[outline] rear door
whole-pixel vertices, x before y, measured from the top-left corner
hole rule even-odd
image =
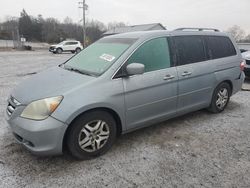
[[[141,47],[139,47],[129,59],[125,65],[132,63],[140,63],[145,65],[145,73],[141,75],[136,75],[124,78],[123,77],[123,82],[125,94],[126,114],[126,121],[128,129],[132,129],[162,120],[175,114],[176,113],[177,97],[177,84],[178,78],[176,68],[172,65],[169,51],[169,47],[167,38],[164,37],[160,38],[156,38],[144,43]]]
[[[72,51],[76,49],[76,46],[77,42],[66,42],[64,46],[64,51]]]
[[[66,42],[63,46],[63,50],[65,51],[69,51],[71,47],[71,42]]]
[[[205,40],[203,36],[174,36],[173,39],[177,55],[178,62],[177,69],[179,79],[178,86],[178,103],[177,108],[179,113],[186,113],[186,112],[206,107],[210,104],[215,78],[212,67],[209,63],[208,58],[206,51],[205,44]]]
[[[70,49],[71,51],[75,50],[78,46],[78,42],[71,42]]]

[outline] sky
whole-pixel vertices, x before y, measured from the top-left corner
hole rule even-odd
[[[92,19],[100,21],[106,24],[109,22],[120,21],[130,25],[152,23],[162,23],[167,29],[171,30],[180,27],[208,27],[217,28],[224,31],[233,26],[233,25],[237,25],[245,30],[246,34],[250,34],[250,0],[85,0],[89,7],[87,14],[87,19],[91,20]],[[50,17],[54,17],[62,21],[67,17],[72,18],[76,23],[82,19],[82,14],[78,6],[78,0],[4,0],[0,0],[0,21],[4,21],[7,16],[19,16],[22,9],[24,8],[28,14],[35,16],[39,14],[43,15],[44,18]]]

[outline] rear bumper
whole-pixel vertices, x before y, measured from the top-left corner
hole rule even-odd
[[[6,117],[7,121],[10,126],[17,141],[34,154],[39,155],[49,156],[50,155],[57,155],[62,154],[62,151],[64,134],[67,128],[67,125],[63,123],[52,117],[48,117],[47,119],[41,121],[37,121],[26,119],[19,117],[17,117],[13,119],[8,119],[8,115],[6,115]]]
[[[245,79],[245,73],[243,72],[242,71],[238,79],[234,80],[233,86],[233,90],[232,94],[234,94],[241,90],[243,84]]]

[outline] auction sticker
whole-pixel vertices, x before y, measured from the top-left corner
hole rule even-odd
[[[107,54],[103,54],[99,57],[102,59],[106,61],[111,62],[115,59],[115,56],[114,56]]]

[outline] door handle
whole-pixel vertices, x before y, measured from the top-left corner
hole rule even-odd
[[[166,80],[170,80],[175,78],[175,76],[171,75],[167,74],[169,75],[167,75],[162,79]]]
[[[183,78],[185,76],[188,76],[192,74],[192,72],[184,71],[182,74]]]

